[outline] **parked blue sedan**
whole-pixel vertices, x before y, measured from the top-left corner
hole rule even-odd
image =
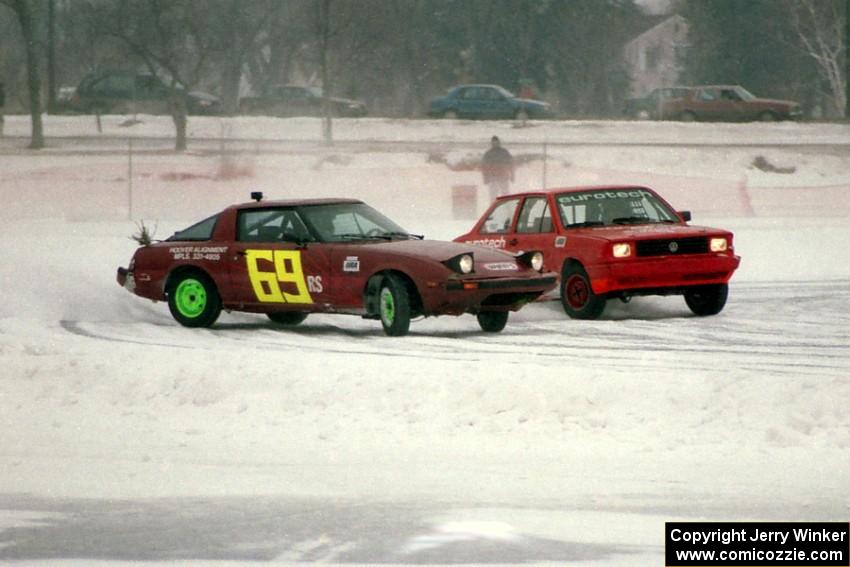
[[[453,87],[445,96],[439,97],[431,101],[429,112],[429,116],[447,118],[494,119],[520,119],[518,120],[548,118],[552,116],[551,106],[547,103],[530,99],[519,98],[499,85],[472,84]]]

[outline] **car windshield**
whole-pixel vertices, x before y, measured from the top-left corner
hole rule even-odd
[[[556,198],[563,226],[569,228],[634,224],[673,223],[679,222],[679,218],[673,210],[651,192],[642,188],[616,188],[563,193]]]
[[[379,241],[385,241],[400,238],[416,238],[376,210],[365,204],[355,202],[305,206],[299,208],[299,212],[304,221],[321,242],[341,242],[370,240]]]
[[[755,96],[744,88],[740,86],[736,86],[734,90],[739,95],[742,100],[752,100],[756,98]]]

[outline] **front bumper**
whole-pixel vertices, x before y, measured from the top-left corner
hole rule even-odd
[[[465,278],[451,279],[439,286],[422,291],[423,307],[427,314],[460,314],[469,312],[492,311],[510,311],[517,310],[527,303],[533,301],[557,285],[557,276],[552,272],[539,275],[524,277]]]
[[[652,290],[653,293],[672,293],[690,286],[727,283],[740,263],[740,257],[729,254],[717,254],[686,257],[667,257],[641,258],[587,267],[593,290],[596,295],[621,292],[636,292]]]
[[[135,280],[133,272],[120,266],[117,270],[116,279],[117,283],[122,287],[133,293],[135,292]]]

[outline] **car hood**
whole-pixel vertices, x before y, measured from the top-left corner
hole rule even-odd
[[[708,227],[679,224],[645,224],[643,225],[631,225],[596,227],[592,227],[580,230],[586,234],[590,233],[594,237],[609,241],[630,240],[641,240],[660,239],[726,235],[731,234],[729,231]]]
[[[517,98],[516,100],[524,105],[544,107],[544,108],[549,106],[548,103],[541,101],[533,99],[523,98]]]
[[[340,104],[351,105],[364,106],[364,103],[360,101],[352,99],[341,98],[337,97],[332,97],[327,99],[334,103]]]
[[[421,261],[430,261],[443,262],[462,254],[472,254],[475,261],[475,275],[482,276],[504,276],[514,272],[531,271],[530,268],[525,268],[520,265],[516,271],[510,266],[517,265],[516,258],[514,254],[488,247],[453,242],[434,240],[404,240],[380,243],[368,246],[370,250],[388,255],[396,254],[414,258]]]
[[[200,91],[190,91],[186,94],[196,99],[201,100],[212,102],[218,102],[219,98],[214,95]]]
[[[788,100],[777,99],[755,98],[751,102],[763,105],[782,106],[786,106],[791,107],[800,105],[797,102]]]
[[[441,262],[461,254],[468,253],[473,253],[477,261],[503,261],[512,259],[514,255],[488,247],[477,246],[463,243],[435,240],[398,240],[400,241],[385,242],[373,245],[374,249],[408,255],[423,259],[435,260]]]

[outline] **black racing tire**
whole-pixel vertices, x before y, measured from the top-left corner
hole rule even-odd
[[[691,111],[683,111],[679,116],[679,120],[685,122],[693,122],[697,121],[697,117],[695,113]]]
[[[529,119],[529,115],[527,111],[523,109],[519,109],[515,114],[515,119],[521,121],[525,122]]]
[[[275,323],[286,326],[295,326],[303,322],[307,318],[308,314],[307,312],[295,311],[283,311],[279,312],[274,312],[266,314],[269,319]]]
[[[581,265],[574,263],[570,263],[563,269],[560,288],[561,294],[561,302],[565,312],[570,318],[590,320],[599,318],[604,311],[607,301],[606,297],[598,295],[593,292],[589,276]]]
[[[410,291],[402,278],[393,274],[388,274],[383,279],[380,286],[378,298],[378,312],[384,331],[386,335],[396,337],[408,334],[411,318],[411,304]]]
[[[443,113],[443,118],[448,119],[458,119],[459,117],[458,113],[456,111],[452,110],[448,110]]]
[[[221,312],[221,300],[214,282],[203,272],[194,270],[183,272],[171,278],[168,283],[166,290],[169,309],[174,319],[183,326],[196,328],[212,326],[218,318]]]
[[[477,314],[477,319],[482,331],[490,333],[497,333],[502,331],[505,327],[507,323],[509,315],[509,311],[483,311]]]
[[[684,297],[686,304],[695,315],[702,316],[716,315],[722,311],[726,303],[728,296],[728,284],[715,284],[713,285],[697,286],[689,289],[685,292]]]

